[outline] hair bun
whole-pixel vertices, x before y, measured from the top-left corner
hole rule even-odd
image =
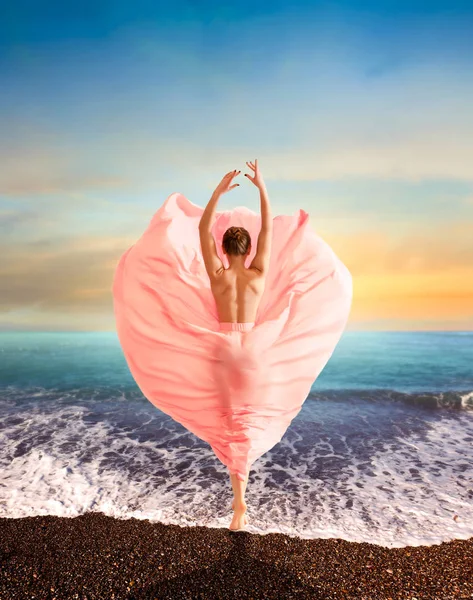
[[[230,226],[225,232],[222,239],[222,244],[226,252],[230,254],[240,255],[245,253],[251,243],[249,232],[243,226]]]

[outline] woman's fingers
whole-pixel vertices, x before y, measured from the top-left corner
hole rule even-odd
[[[254,167],[253,163],[247,161],[246,164],[253,170],[255,170],[255,165]]]

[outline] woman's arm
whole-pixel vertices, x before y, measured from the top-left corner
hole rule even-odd
[[[218,255],[216,247],[215,240],[211,231],[216,211],[216,207],[219,199],[222,194],[238,186],[239,184],[230,185],[233,178],[241,172],[236,170],[226,174],[212,195],[203,213],[199,223],[199,232],[203,258],[207,272],[210,278],[216,275],[224,266]]]
[[[218,273],[224,266],[218,255],[214,238],[211,229],[216,210],[216,205],[220,197],[213,195],[206,207],[199,223],[199,233],[203,258],[206,269],[210,279]]]
[[[258,188],[260,192],[261,216],[261,229],[258,237],[256,253],[251,263],[249,268],[255,268],[263,274],[268,272],[270,260],[273,228],[273,221],[269,199],[264,181],[258,167],[257,158],[254,163],[247,163],[255,174],[254,179],[246,175]]]

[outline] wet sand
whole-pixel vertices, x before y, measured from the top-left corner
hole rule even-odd
[[[137,519],[119,520],[96,512],[72,518],[47,516],[0,520],[0,600],[93,599],[234,599],[287,598],[379,600],[394,599],[429,599],[441,600],[473,598],[473,540],[455,540],[437,545],[390,549],[372,544],[348,542],[340,539],[323,539],[307,540],[279,534],[258,535],[247,532],[232,532],[227,529],[165,525]]]

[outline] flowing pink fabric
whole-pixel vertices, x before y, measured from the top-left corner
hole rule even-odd
[[[352,279],[349,271],[332,250],[311,228],[308,213],[300,209],[293,215],[279,215],[273,218],[272,253],[264,291],[254,323],[220,323],[201,252],[198,225],[204,209],[192,203],[180,193],[172,193],[156,212],[140,239],[123,253],[117,265],[113,283],[114,309],[118,336],[129,368],[138,386],[149,401],[210,445],[220,461],[243,481],[253,463],[280,441],[292,420],[298,413],[314,382],[330,358],[344,329],[350,312],[352,299]],[[212,229],[218,253],[225,267],[229,264],[221,248],[224,231],[231,226],[245,226],[254,244],[245,265],[249,266],[255,254],[261,222],[260,215],[241,205],[233,210],[218,212]]]

